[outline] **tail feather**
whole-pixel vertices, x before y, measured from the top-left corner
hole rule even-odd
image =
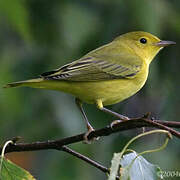
[[[32,87],[37,84],[38,84],[43,81],[43,78],[35,78],[37,79],[33,79],[22,81],[10,83],[6,84],[8,85],[3,86],[3,88],[8,88],[22,86],[27,86]]]
[[[13,83],[9,83],[2,87],[4,88],[8,88],[15,87],[22,86],[22,82],[17,82]]]

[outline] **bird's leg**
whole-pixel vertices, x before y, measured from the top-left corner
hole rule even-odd
[[[77,98],[76,97],[75,101],[83,116],[83,118],[85,121],[87,128],[88,131],[85,133],[84,137],[85,143],[90,143],[90,142],[87,137],[88,137],[89,134],[93,131],[94,131],[94,129],[89,122],[87,117],[83,109],[81,100]]]
[[[118,118],[123,121],[129,120],[129,118],[125,116],[110,110],[104,107],[103,106],[102,101],[101,100],[97,100],[96,102],[98,109],[100,109],[102,111],[110,114],[117,118]]]
[[[120,120],[116,120],[111,123],[111,127],[113,127],[113,125],[119,123],[119,122],[129,120],[129,118],[128,117],[115,112],[108,109],[104,107],[103,106],[102,101],[101,100],[97,100],[96,102],[97,108],[104,112],[105,112],[112,115]]]

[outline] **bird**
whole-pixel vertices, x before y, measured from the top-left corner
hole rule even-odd
[[[123,34],[117,37],[111,42],[91,51],[79,59],[65,65],[57,69],[43,73],[37,78],[33,79],[10,83],[4,86],[6,88],[22,86],[60,91],[71,94],[71,95],[75,96],[75,101],[82,114],[87,126],[87,131],[84,137],[85,141],[88,141],[88,135],[94,130],[87,117],[83,108],[83,103],[91,104],[95,104],[98,109],[102,111],[110,114],[118,118],[123,121],[130,120],[127,116],[122,115],[104,107],[110,105],[118,103],[130,97],[139,91],[144,85],[148,77],[149,65],[160,50],[169,45],[176,44],[175,42],[161,40],[157,37],[147,32],[139,31],[134,31]]]

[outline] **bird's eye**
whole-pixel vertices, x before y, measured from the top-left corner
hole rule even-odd
[[[143,38],[141,38],[140,41],[142,44],[146,44],[147,43],[147,39]]]

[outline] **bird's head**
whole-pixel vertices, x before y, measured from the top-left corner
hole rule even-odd
[[[123,42],[124,40],[124,44],[129,48],[135,53],[146,61],[147,64],[151,64],[150,63],[158,52],[163,48],[169,45],[176,44],[175,42],[171,41],[167,41],[161,40],[157,37],[149,33],[141,31],[137,31],[135,32],[130,32],[122,35],[115,39],[115,40]]]

